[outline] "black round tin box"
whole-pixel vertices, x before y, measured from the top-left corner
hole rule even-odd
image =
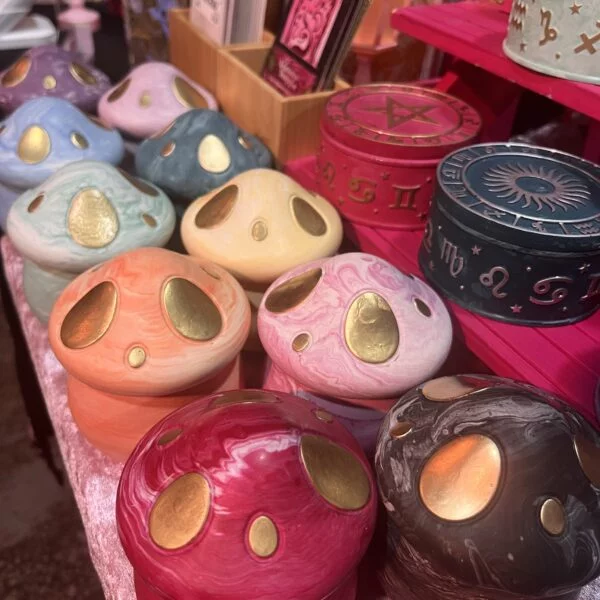
[[[592,314],[600,305],[600,167],[577,157],[557,151],[523,144],[494,143],[474,145],[449,154],[440,164],[437,171],[437,185],[431,212],[419,254],[419,261],[426,278],[444,295],[466,309],[499,320],[522,325],[551,326],[571,324]]]

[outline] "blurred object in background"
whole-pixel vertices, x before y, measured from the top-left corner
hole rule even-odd
[[[80,56],[84,62],[92,63],[94,61],[95,51],[93,34],[100,30],[100,16],[97,11],[86,8],[84,0],[69,0],[64,2],[57,1],[57,20],[60,30],[66,34],[62,46],[66,50],[74,52]]]
[[[40,15],[28,14],[33,6],[33,0],[0,0],[0,51],[11,50],[21,50],[56,42],[57,33],[50,20]]]

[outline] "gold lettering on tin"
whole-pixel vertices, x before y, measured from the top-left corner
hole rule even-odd
[[[543,38],[539,41],[539,45],[542,46],[551,41],[556,40],[558,34],[556,29],[551,26],[553,15],[551,10],[546,10],[540,9],[541,20],[541,24],[543,28]]]
[[[540,296],[544,296],[550,293],[553,283],[559,284],[562,283],[568,284],[573,283],[573,279],[571,277],[559,276],[554,276],[542,279],[535,283],[533,287],[533,292]],[[529,301],[534,304],[544,306],[554,305],[563,301],[568,296],[568,290],[564,287],[558,287],[551,292],[549,299],[542,299],[531,296],[529,297]]]
[[[596,296],[600,295],[600,273],[597,273],[589,275],[588,280],[589,282],[588,289],[585,295],[580,298],[582,302],[590,299]]]
[[[333,184],[336,174],[336,170],[334,165],[328,160],[323,166],[321,172],[323,179],[329,188],[329,189],[333,189]]]
[[[482,285],[489,288],[492,287],[492,295],[496,298],[501,299],[505,298],[508,294],[501,291],[509,280],[509,274],[506,268],[498,266],[496,266],[487,272],[480,275],[479,279]],[[499,281],[495,283],[494,277],[498,272],[501,276]]]
[[[586,51],[591,55],[595,54],[597,50],[595,46],[600,40],[600,33],[596,33],[596,34],[590,37],[584,32],[580,34],[580,39],[583,41],[580,45],[574,48],[574,53],[577,54]],[[596,21],[596,26],[600,29],[600,21]]]
[[[461,273],[464,267],[464,258],[460,254],[458,246],[449,241],[447,238],[443,237],[443,241],[440,258],[448,265],[451,276],[455,278]]]
[[[523,23],[526,16],[527,10],[527,6],[522,0],[518,0],[514,3],[510,18],[510,26],[519,31],[523,30]]]
[[[374,201],[376,196],[375,192],[376,186],[376,182],[372,180],[360,178],[351,178],[349,182],[349,189],[348,198],[359,203],[369,203]],[[350,192],[353,192],[359,195],[354,195]]]
[[[393,188],[395,192],[395,203],[389,204],[389,208],[394,209],[415,210],[415,201],[417,192],[421,189],[422,185],[418,185],[410,187],[404,187],[393,185]]]

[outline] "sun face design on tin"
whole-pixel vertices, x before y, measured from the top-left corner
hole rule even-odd
[[[542,166],[508,163],[490,168],[483,176],[483,182],[491,192],[499,198],[507,200],[508,204],[522,203],[522,208],[535,207],[537,211],[547,208],[554,212],[559,208],[566,212],[570,209],[578,210],[580,206],[585,205],[589,199],[590,195],[589,189],[583,183],[571,176],[554,168],[546,168]]]

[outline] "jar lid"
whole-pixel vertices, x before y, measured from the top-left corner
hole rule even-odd
[[[453,150],[471,143],[479,133],[481,122],[479,114],[468,104],[447,94],[423,87],[392,84],[373,84],[353,87],[333,94],[326,105],[322,121],[322,128],[338,141],[358,150],[389,158],[428,159],[441,158]]]
[[[495,143],[475,145],[450,154],[438,165],[436,199],[439,207],[461,224],[493,239],[521,247],[559,252],[600,250],[600,167],[578,157],[554,150],[524,144]]]

